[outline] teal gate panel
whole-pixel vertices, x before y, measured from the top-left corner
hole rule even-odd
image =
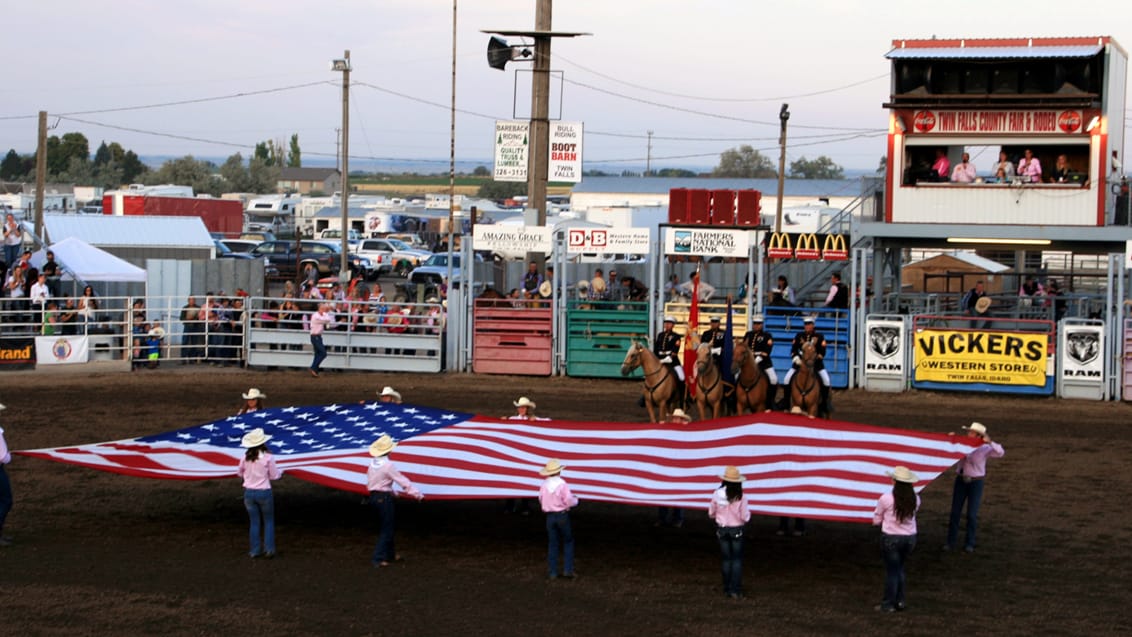
[[[648,302],[620,302],[578,301],[568,301],[566,321],[566,374],[575,377],[621,378],[620,368],[633,338],[648,341],[649,306]],[[629,377],[639,379],[643,375],[638,367]]]

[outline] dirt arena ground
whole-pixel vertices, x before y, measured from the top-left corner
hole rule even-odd
[[[272,561],[247,559],[246,522],[238,479],[192,482],[135,479],[18,456],[8,468],[17,502],[5,528],[16,544],[0,550],[0,630],[7,635],[518,635],[1005,635],[1132,635],[1131,574],[1127,559],[1132,542],[1131,407],[1124,404],[933,393],[873,394],[854,391],[837,395],[839,419],[944,432],[980,419],[1008,453],[991,464],[977,554],[941,553],[950,498],[950,473],[924,490],[919,542],[908,568],[908,612],[883,615],[872,610],[880,598],[883,573],[875,527],[815,521],[804,538],[776,537],[776,519],[753,518],[744,566],[745,600],[726,600],[719,589],[717,546],[705,513],[692,511],[683,529],[654,529],[654,509],[587,503],[574,514],[579,578],[549,582],[544,578],[545,533],[541,516],[502,515],[497,501],[400,503],[398,546],[406,561],[382,570],[369,565],[376,530],[359,497],[286,478],[275,484],[279,557]],[[154,371],[94,374],[8,373],[0,397],[7,440],[14,450],[125,438],[193,425],[235,413],[240,392],[253,385],[270,395],[269,405],[330,403],[368,398],[384,384],[393,384],[412,402],[498,415],[510,414],[510,401],[522,393],[537,400],[542,414],[556,418],[642,420],[633,381],[434,375],[328,373],[316,381],[302,372],[264,372],[176,366]]]

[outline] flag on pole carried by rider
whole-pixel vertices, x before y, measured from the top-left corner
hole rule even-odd
[[[696,352],[698,344],[699,306],[699,287],[700,277],[698,266],[692,277],[692,292],[685,339],[683,357],[683,367],[685,371],[687,392],[690,397],[695,397],[696,382]]]
[[[722,370],[722,377],[724,382],[734,384],[735,380],[734,374],[732,370],[733,358],[733,317],[732,298],[728,294],[726,322],[722,352],[720,358]]]

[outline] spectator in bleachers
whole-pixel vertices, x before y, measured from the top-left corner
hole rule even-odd
[[[59,265],[55,260],[55,255],[50,249],[46,253],[46,260],[40,271],[47,276],[46,281],[52,297],[59,297],[59,283],[61,274]]]
[[[3,230],[4,259],[8,268],[11,269],[18,259],[23,237],[22,229],[12,213],[7,213],[5,219]]]
[[[698,285],[698,292],[699,302],[703,303],[711,300],[716,292],[715,287],[710,284],[701,276]],[[689,280],[679,286],[681,296],[691,299],[693,291],[693,280],[697,273],[694,272],[689,276]]]
[[[620,299],[630,301],[646,301],[648,298],[648,288],[636,278],[629,276],[620,279],[621,291]]]
[[[542,275],[538,272],[538,265],[534,260],[528,263],[528,270],[523,278],[522,285],[522,290],[524,298],[529,299],[533,299],[538,298],[538,289],[544,279]]]
[[[182,364],[189,362],[200,362],[203,327],[201,320],[201,310],[194,296],[189,296],[186,305],[182,307],[179,317],[182,325],[182,333],[181,350]]]
[[[824,303],[824,307],[834,309],[848,309],[849,305],[849,288],[843,283],[839,272],[834,272],[831,276],[831,285]]]
[[[60,309],[59,320],[62,335],[76,335],[79,333],[78,326],[78,313],[74,298],[67,298],[64,302],[64,306]]]

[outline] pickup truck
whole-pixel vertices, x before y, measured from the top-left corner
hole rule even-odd
[[[265,241],[252,250],[251,255],[265,257],[278,268],[280,276],[284,278],[294,278],[309,267],[316,267],[320,275],[328,275],[338,272],[341,252],[337,246],[331,243],[305,240],[301,242],[299,254],[295,252],[295,241],[277,241]],[[351,253],[348,257],[348,266],[351,271],[360,271],[368,274],[372,269],[372,264],[369,259]]]
[[[383,273],[391,271],[400,276],[407,276],[413,269],[434,255],[429,251],[416,249],[399,240],[387,237],[383,238],[364,239],[360,241],[355,251],[360,255],[366,256],[376,262],[377,266]]]

